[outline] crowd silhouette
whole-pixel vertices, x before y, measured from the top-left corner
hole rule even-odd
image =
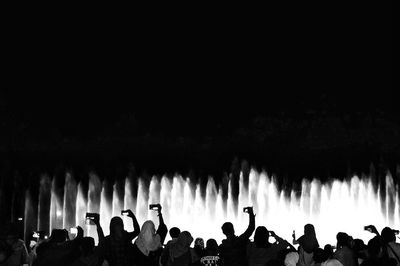
[[[226,237],[219,246],[215,239],[208,239],[205,243],[202,238],[194,239],[190,232],[173,227],[168,230],[163,218],[161,205],[157,204],[149,206],[158,212],[158,229],[151,220],[146,221],[140,226],[132,210],[124,210],[120,213],[131,218],[133,225],[133,232],[127,232],[124,228],[124,223],[120,216],[113,217],[109,224],[110,234],[105,236],[100,225],[100,215],[95,213],[88,213],[85,218],[97,228],[98,246],[92,237],[85,237],[82,227],[76,226],[76,235],[73,239],[69,239],[69,232],[65,229],[53,229],[49,237],[42,232],[33,232],[28,240],[28,244],[18,238],[17,228],[11,223],[0,236],[0,266],[18,266],[22,265],[43,266],[160,266],[259,266],[274,265],[297,266],[340,265],[347,266],[400,266],[400,244],[396,242],[396,236],[399,232],[386,226],[380,234],[374,225],[370,225],[363,228],[371,232],[371,238],[366,245],[361,239],[356,239],[344,232],[338,232],[336,237],[337,241],[336,246],[326,245],[322,249],[318,241],[317,232],[312,224],[305,224],[304,229],[304,234],[297,239],[294,233],[291,243],[261,225],[256,228],[255,215],[251,206],[244,209],[250,219],[247,229],[241,235],[236,235],[234,225],[229,222],[224,223],[221,228],[222,232]],[[169,232],[171,240],[164,244],[166,237]]]

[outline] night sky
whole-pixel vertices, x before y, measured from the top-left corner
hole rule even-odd
[[[295,8],[256,20],[250,14],[220,21],[204,20],[189,26],[184,22],[155,24],[144,22],[127,28],[99,25],[81,26],[62,25],[55,30],[51,25],[35,30],[33,25],[22,27],[22,41],[10,40],[9,44],[12,48],[7,55],[7,67],[4,73],[7,86],[0,95],[1,157],[9,169],[48,169],[59,163],[100,166],[105,162],[112,168],[119,161],[123,166],[131,162],[139,167],[161,171],[186,171],[191,168],[220,172],[228,170],[234,157],[280,172],[300,170],[305,173],[326,175],[333,169],[347,169],[349,162],[364,169],[372,162],[386,161],[390,164],[398,162],[400,125],[392,90],[392,51],[391,6],[364,3],[344,6],[337,4]],[[333,123],[338,123],[338,132],[332,132]]]

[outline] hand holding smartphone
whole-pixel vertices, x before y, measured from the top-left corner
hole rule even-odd
[[[71,229],[70,227],[70,233],[74,235],[77,235],[78,233],[78,229],[76,227],[72,227]]]
[[[158,204],[150,204],[149,206],[149,210],[161,211],[161,206],[158,202]]]
[[[101,216],[97,213],[91,213],[87,212],[85,217],[86,219],[86,224],[90,225],[94,225],[99,223],[100,217]]]
[[[367,225],[369,226],[364,226],[364,230],[368,231],[375,234],[379,235],[379,233],[374,225]]]
[[[253,207],[244,207],[243,210],[244,214],[245,213],[253,214],[254,212],[253,211]]]
[[[134,217],[134,213],[129,209],[125,210],[121,210],[121,216],[127,216],[132,218]]]

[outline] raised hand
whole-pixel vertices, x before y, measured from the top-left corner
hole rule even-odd
[[[374,225],[367,225],[369,226],[365,226],[364,229],[368,231],[377,235],[379,235],[379,233]]]
[[[129,209],[125,210],[123,210],[121,211],[121,215],[125,215],[126,213],[126,216],[133,218],[135,217],[134,213]]]
[[[248,207],[248,211],[249,215],[255,216],[254,212],[253,207]]]
[[[99,225],[100,223],[100,215],[98,214],[96,214],[93,219],[94,220],[92,220],[95,225]]]
[[[83,237],[84,233],[83,229],[79,226],[76,227],[78,231],[77,236],[78,237]]]

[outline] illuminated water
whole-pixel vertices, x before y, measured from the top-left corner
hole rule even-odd
[[[113,216],[120,215],[121,209],[132,209],[141,224],[149,218],[158,223],[154,211],[147,210],[150,203],[162,203],[164,218],[168,227],[177,226],[184,230],[189,230],[194,237],[214,238],[220,241],[223,237],[220,227],[226,221],[231,221],[235,226],[237,235],[245,230],[248,222],[248,215],[242,212],[243,207],[253,206],[256,214],[256,226],[263,225],[290,241],[293,229],[299,237],[302,233],[304,224],[311,223],[315,225],[320,244],[335,243],[335,234],[340,231],[346,232],[355,237],[367,240],[372,236],[363,230],[364,225],[375,224],[380,231],[384,226],[400,229],[400,219],[399,186],[395,187],[391,175],[387,173],[385,187],[376,188],[369,177],[353,177],[346,181],[334,181],[324,184],[315,179],[310,182],[303,179],[300,191],[278,191],[276,181],[265,173],[261,173],[251,170],[247,188],[244,184],[243,177],[239,180],[239,195],[236,205],[232,194],[231,181],[229,181],[227,195],[223,195],[222,189],[216,186],[213,179],[209,177],[203,196],[199,184],[194,184],[187,178],[176,176],[172,179],[166,177],[158,178],[154,177],[147,184],[142,178],[137,181],[137,194],[133,183],[129,178],[113,184],[103,181],[94,174],[90,175],[88,187],[85,191],[83,183],[77,183],[70,174],[66,173],[63,189],[57,188],[56,179],[51,179],[47,176],[42,176],[40,186],[37,214],[33,215],[31,192],[26,192],[25,218],[27,229],[33,217],[37,218],[37,229],[49,231],[53,228],[69,228],[79,224],[83,227],[86,235],[95,236],[95,228],[85,225],[84,217],[86,212],[101,212],[101,223],[106,235],[109,231],[108,224]],[[125,218],[126,230],[133,230],[129,219]]]

